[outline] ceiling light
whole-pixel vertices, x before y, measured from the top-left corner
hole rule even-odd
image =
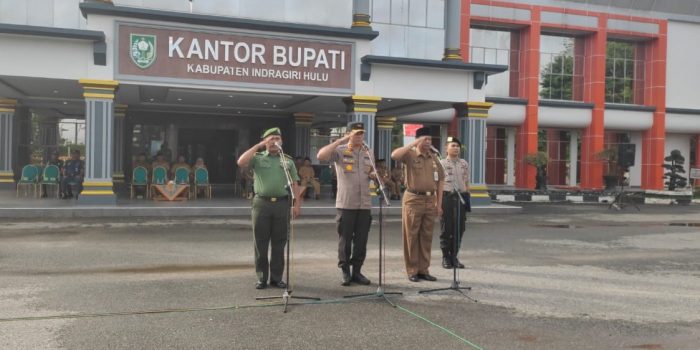
[[[268,105],[268,102],[265,102],[262,104],[267,105]]]
[[[60,91],[54,89],[53,92],[55,94],[56,94]]]
[[[154,101],[154,98],[150,98],[149,101],[152,102]]]
[[[222,105],[221,104],[217,104],[217,107],[221,107]]]
[[[63,105],[67,105],[69,103],[67,101],[63,101]]]
[[[235,96],[232,95],[228,95],[229,98],[233,98]]]
[[[387,99],[387,102],[392,102],[392,99]]]
[[[182,101],[182,98],[177,98],[177,101]]]
[[[241,114],[241,111],[237,111],[237,114]]]
[[[277,108],[277,106],[275,105],[271,106],[274,108]]]

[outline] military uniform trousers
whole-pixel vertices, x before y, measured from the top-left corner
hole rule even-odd
[[[452,192],[444,192],[442,200],[442,206],[443,214],[441,218],[441,224],[440,247],[444,255],[452,257],[456,257],[460,249],[461,241],[465,231],[466,225],[466,214],[467,210],[466,206],[461,203],[456,193]],[[454,248],[454,235],[457,230],[455,219],[456,214],[459,214],[460,219],[458,223],[459,227],[459,232],[457,238],[457,244]],[[469,201],[468,193],[462,193],[465,201]]]
[[[405,191],[402,202],[402,223],[403,237],[404,257],[407,275],[409,276],[417,274],[428,274],[430,263],[433,230],[436,217],[435,199],[435,195],[418,195]]]
[[[348,266],[352,265],[355,271],[362,267],[366,256],[366,249],[372,218],[370,209],[340,209],[339,207],[337,217],[337,231],[339,236],[338,251],[338,267]]]
[[[290,204],[288,199],[280,199],[275,202],[255,196],[253,199],[252,206],[252,223],[255,241],[254,243],[255,253],[255,268],[258,281],[267,282],[269,276],[270,281],[280,282],[282,279],[285,263],[284,258],[284,249],[287,242],[287,227],[289,222],[290,208]],[[271,251],[270,258],[268,261],[268,248],[271,244]]]

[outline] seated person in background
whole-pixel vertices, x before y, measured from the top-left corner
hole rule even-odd
[[[308,186],[309,184],[313,187],[315,199],[320,199],[320,183],[315,177],[315,172],[311,164],[310,158],[304,158],[302,166],[298,170],[298,174],[300,178],[302,188]]]
[[[179,168],[185,168],[190,172],[190,176],[192,176],[192,169],[188,163],[187,163],[184,155],[179,155],[177,159],[177,162],[172,165],[172,167],[171,178],[175,179],[175,171]]]
[[[61,193],[60,190],[60,179],[63,169],[64,165],[63,161],[58,158],[59,155],[58,152],[52,152],[49,159],[45,164],[45,166],[54,165],[58,167],[59,171],[58,175],[59,177],[59,193]],[[42,197],[47,197],[47,189],[45,185],[42,185]]]
[[[207,169],[207,168],[202,157],[198,157],[195,162],[194,167],[193,165],[193,170],[198,168],[202,168]]]
[[[159,166],[166,168],[166,170],[170,171],[170,164],[169,162],[165,160],[163,153],[157,153],[156,155],[156,159],[152,162],[151,167],[153,169]]]
[[[143,153],[138,154],[137,158],[136,159],[132,165],[132,170],[137,167],[140,166],[146,168],[146,170],[150,172],[150,164],[147,160],[146,158],[146,154],[142,152]]]
[[[192,168],[192,172],[193,176],[196,169],[200,168],[207,169],[207,166],[206,166],[202,157],[198,157],[195,162],[195,163]],[[204,194],[204,188],[197,188],[198,193],[200,194]]]
[[[398,185],[392,181],[390,173],[386,166],[385,159],[378,159],[376,163],[377,170],[379,175],[380,175],[381,179],[385,186],[387,192],[386,194],[392,199],[398,199],[400,193],[398,189]]]
[[[62,198],[65,199],[71,198],[75,195],[72,192],[72,184],[77,185],[77,190],[79,193],[82,189],[82,184],[84,176],[84,164],[80,157],[80,150],[75,150],[71,152],[71,159],[66,162],[63,169],[61,184]]]
[[[253,178],[254,178],[252,169],[248,167],[238,167],[238,180],[241,192],[241,198],[252,199],[253,195]]]
[[[394,196],[399,198],[400,199],[401,192],[404,187],[404,173],[402,167],[403,164],[400,162],[398,162],[395,168],[391,170],[391,178],[394,183],[396,186],[396,193],[392,193]]]

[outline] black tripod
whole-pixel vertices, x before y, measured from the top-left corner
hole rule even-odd
[[[471,290],[471,287],[461,287],[458,279],[457,272],[458,265],[456,257],[457,255],[457,247],[459,247],[460,242],[459,235],[460,231],[461,215],[462,210],[460,206],[466,207],[466,202],[461,193],[456,186],[456,182],[452,181],[453,187],[451,194],[453,194],[454,201],[453,210],[454,225],[452,257],[453,267],[453,278],[450,287],[423,290],[419,291],[419,294],[423,294],[442,291],[455,291],[472,301],[477,302],[477,300],[468,296],[463,290]],[[438,163],[442,166],[442,163],[438,162]]]
[[[625,200],[627,194],[625,191],[625,181],[624,176],[620,175],[618,182],[620,189],[618,193],[615,197],[613,201],[609,204],[608,209],[614,208],[618,210],[624,209],[628,205]],[[626,200],[640,212],[640,209],[634,202],[629,200]],[[625,168],[624,171],[627,172],[629,168]]]
[[[280,150],[281,163],[285,173],[287,181],[287,188],[290,200],[290,206],[287,212],[287,230],[286,235],[287,239],[286,256],[286,260],[285,287],[282,296],[256,297],[256,300],[268,300],[281,298],[284,303],[283,313],[287,313],[288,303],[290,298],[310,300],[321,300],[320,298],[294,295],[292,295],[292,290],[290,290],[290,266],[291,262],[290,259],[291,233],[291,220],[290,220],[294,202],[296,195],[293,190],[291,177],[286,162],[285,156],[279,144],[276,145]]]
[[[394,307],[397,306],[387,298],[387,295],[401,295],[404,293],[398,292],[385,292],[383,283],[384,265],[384,254],[383,231],[383,202],[385,202],[387,206],[391,206],[386,194],[384,184],[375,166],[372,155],[370,153],[368,148],[366,148],[374,173],[377,174],[377,180],[380,190],[378,194],[379,198],[379,258],[378,269],[379,267],[378,277],[379,281],[377,291],[374,293],[369,293],[343,296],[346,298],[373,297],[382,298]]]

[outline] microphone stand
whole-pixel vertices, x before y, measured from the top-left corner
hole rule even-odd
[[[461,290],[471,290],[472,288],[468,286],[464,287],[460,287],[460,282],[457,276],[457,264],[455,264],[456,256],[457,255],[456,251],[459,244],[458,236],[460,232],[461,214],[462,211],[460,206],[466,206],[466,203],[453,178],[451,194],[457,194],[454,197],[453,214],[454,222],[452,259],[453,261],[453,278],[450,287],[424,290],[421,290],[417,293],[422,294],[443,291],[455,291],[461,294],[468,299],[478,303],[478,301],[470,297]],[[440,161],[442,158],[441,154],[436,149],[431,147],[433,151],[437,156]],[[443,165],[439,160],[438,162],[446,176],[447,174]],[[442,206],[442,203],[437,204]]]
[[[256,300],[265,300],[282,298],[284,305],[283,313],[287,313],[288,303],[290,298],[310,300],[321,300],[320,298],[314,297],[300,296],[296,295],[292,296],[292,290],[290,290],[290,267],[291,263],[290,256],[290,247],[292,243],[290,238],[291,226],[291,213],[293,209],[293,205],[296,195],[294,192],[292,184],[292,178],[286,161],[286,157],[280,144],[276,143],[274,144],[279,148],[282,167],[286,176],[287,184],[287,188],[290,200],[290,207],[287,211],[287,229],[286,236],[287,238],[286,265],[285,287],[282,296],[276,296],[256,297]]]
[[[390,203],[388,199],[383,181],[377,170],[373,157],[368,146],[363,142],[363,148],[367,154],[373,171],[376,175],[377,181],[379,185],[379,226],[379,248],[378,279],[379,280],[378,287],[375,293],[369,293],[343,296],[346,298],[373,297],[384,298],[391,306],[395,307],[397,306],[387,298],[387,295],[402,295],[402,292],[386,292],[384,289],[383,279],[384,261],[383,224],[383,203],[390,207]]]

